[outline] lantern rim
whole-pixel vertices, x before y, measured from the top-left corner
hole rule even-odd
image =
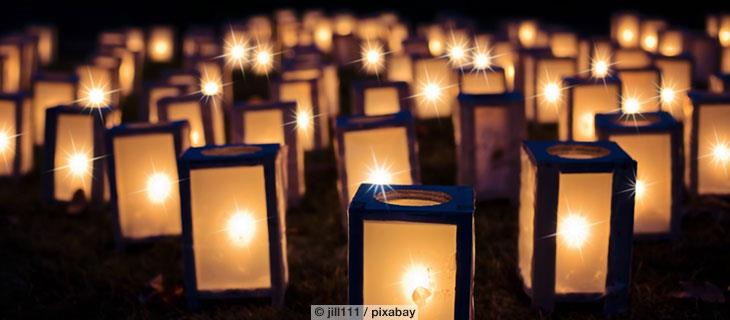
[[[393,190],[388,190],[379,192],[375,195],[375,199],[383,203],[390,205],[394,205],[414,207],[425,207],[441,205],[452,200],[452,198],[448,193],[437,191],[410,189],[395,189]]]

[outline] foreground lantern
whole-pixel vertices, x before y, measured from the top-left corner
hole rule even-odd
[[[296,103],[292,102],[281,102],[277,103],[243,104],[234,105],[230,115],[231,138],[233,143],[255,144],[280,144],[284,161],[284,176],[287,193],[287,198],[290,204],[295,204],[299,202],[305,191],[304,158],[304,151],[297,138],[297,130]]]
[[[365,116],[339,117],[335,128],[336,136],[336,154],[339,180],[338,187],[343,218],[342,222],[346,223],[346,213],[347,205],[354,196],[361,183],[371,183],[386,189],[392,184],[420,184],[420,172],[418,162],[417,148],[412,116],[409,112],[401,112],[396,114],[369,117]]]
[[[83,109],[76,106],[57,106],[46,110],[46,116],[43,175],[44,199],[49,202],[69,202],[73,200],[82,199],[100,202],[104,196],[104,177],[105,155],[103,138],[105,126],[105,120],[110,111],[107,107],[94,110]]]
[[[690,146],[689,153],[689,187],[690,193],[696,196],[705,196],[709,195],[724,196],[730,195],[730,127],[730,94],[722,93],[690,92],[690,96],[693,106],[691,122],[687,121],[688,129],[690,133],[689,142]]]
[[[147,57],[153,62],[164,63],[171,62],[174,56],[175,50],[175,35],[172,27],[162,26],[157,26],[150,28],[147,43]]]
[[[418,307],[418,318],[423,320],[438,319],[473,319],[474,235],[474,201],[472,189],[467,187],[394,185],[384,190],[377,185],[361,184],[349,208],[349,303],[357,305],[365,304],[388,305],[414,305]]]
[[[24,94],[0,94],[0,176],[19,176],[28,173],[31,169],[33,165],[33,136],[31,112],[31,102],[29,97]]]
[[[400,81],[358,81],[353,84],[352,97],[352,114],[371,116],[390,114],[396,113],[402,111],[410,111],[410,91],[408,83]]]
[[[519,186],[513,178],[519,174],[519,146],[522,140],[526,138],[526,124],[522,94],[516,93],[485,95],[472,95],[463,93],[458,96],[459,108],[453,117],[458,166],[457,182],[461,185],[473,185],[478,200],[501,199],[517,200],[519,192]]]
[[[296,108],[298,141],[302,143],[302,147],[306,151],[321,149],[329,145],[329,123],[328,116],[322,106],[321,101],[320,88],[317,80],[282,80],[274,81],[272,88],[273,101],[286,102],[296,102],[298,107]]]
[[[195,308],[204,300],[231,298],[269,298],[274,305],[282,305],[288,280],[286,241],[285,210],[281,168],[281,157],[278,145],[228,145],[188,149],[180,161],[180,189],[182,212],[185,294],[190,305]]]
[[[189,145],[187,121],[158,124],[137,123],[118,126],[106,131],[106,147],[110,154],[108,171],[110,180],[111,201],[113,214],[115,240],[118,248],[123,248],[126,244],[149,241],[162,237],[179,235],[181,231],[177,159]]]
[[[44,141],[44,133],[46,109],[59,105],[69,104],[76,101],[76,95],[78,82],[78,78],[74,75],[58,74],[40,73],[35,75],[33,83],[33,99],[32,103],[33,107],[33,125],[34,129],[33,136],[36,145],[42,145]]]
[[[158,102],[162,99],[168,97],[177,97],[183,95],[186,91],[187,87],[179,85],[173,85],[165,83],[152,83],[146,85],[143,99],[140,105],[140,117],[147,120],[147,122],[154,123],[158,123]]]
[[[567,88],[567,107],[562,110],[559,122],[559,138],[563,140],[586,141],[593,141],[597,139],[595,132],[594,120],[595,114],[602,113],[615,112],[621,110],[621,81],[617,78],[612,76],[608,76],[600,79],[594,78],[581,78],[575,77],[569,78],[565,78],[563,83]]]
[[[191,95],[173,97],[166,97],[159,100],[157,108],[159,121],[168,121],[187,120],[190,126],[189,134],[191,146],[196,147],[214,143],[213,135],[214,131],[212,118],[211,105],[199,94]]]
[[[601,301],[605,313],[612,314],[627,311],[629,302],[634,197],[633,192],[625,192],[632,189],[637,164],[614,142],[579,143],[575,142],[529,141],[523,145],[522,158],[518,245],[519,271],[526,292],[531,297],[533,306],[546,311],[552,310],[556,302]]]
[[[622,110],[624,113],[635,114],[645,112],[660,111],[660,91],[659,87],[661,83],[661,77],[657,68],[643,68],[641,69],[624,69],[617,72],[618,77],[620,78],[622,87],[621,92],[623,98],[622,105]]]
[[[602,114],[596,115],[596,129],[601,140],[610,140],[615,142],[637,162],[638,166],[633,184],[628,192],[633,193],[635,198],[634,221],[634,237],[647,238],[663,238],[671,236],[679,232],[683,169],[682,142],[682,127],[669,113],[663,112],[644,113],[640,119],[627,118],[619,113]]]

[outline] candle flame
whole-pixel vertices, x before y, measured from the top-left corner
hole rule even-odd
[[[559,222],[558,227],[558,235],[566,246],[576,249],[579,249],[583,247],[589,236],[590,229],[590,225],[586,219],[586,218],[578,214],[570,214]]]
[[[247,246],[253,238],[256,228],[256,222],[251,213],[246,211],[238,210],[227,220],[226,230],[232,243],[237,246]]]
[[[434,82],[429,82],[431,83],[426,83],[423,87],[423,95],[426,100],[430,102],[434,102],[440,100],[440,99],[442,95],[442,89],[438,84]]]
[[[560,99],[561,93],[561,89],[560,85],[556,82],[550,82],[546,83],[543,89],[543,95],[546,101],[550,103],[557,103]]]
[[[377,74],[383,69],[384,65],[384,54],[383,49],[380,45],[368,43],[361,48],[361,59],[363,66],[367,73],[372,74]]]
[[[67,168],[71,174],[77,177],[81,177],[86,175],[89,171],[89,165],[90,159],[88,155],[81,152],[77,152],[70,155],[67,159]]]
[[[170,196],[172,192],[172,183],[170,178],[167,174],[161,173],[153,173],[147,180],[146,190],[148,198],[152,203],[159,204],[164,203]]]
[[[308,131],[312,126],[313,122],[313,117],[312,112],[306,109],[300,109],[302,110],[297,110],[296,115],[296,122],[297,128],[304,131]]]
[[[402,279],[402,286],[405,295],[418,305],[424,305],[432,294],[432,290],[430,270],[426,266],[415,264],[409,267],[405,272]]]
[[[634,192],[636,199],[640,200],[644,198],[646,194],[647,190],[647,183],[643,180],[637,179],[634,184]]]
[[[259,44],[255,49],[254,53],[253,70],[258,74],[268,74],[273,68],[274,59],[273,58],[274,54],[269,46],[264,44]]]
[[[600,78],[604,78],[609,75],[609,63],[604,59],[599,59],[593,61],[592,73],[594,77]]]
[[[717,143],[712,149],[712,153],[714,160],[718,162],[723,164],[727,164],[730,160],[730,148],[727,144],[723,143]]]
[[[622,105],[622,109],[624,113],[629,114],[635,114],[640,113],[641,109],[641,105],[640,100],[634,97],[627,97]]]
[[[5,154],[9,149],[11,141],[11,136],[7,131],[3,130],[1,131],[0,132],[0,152],[1,154]]]
[[[672,104],[675,100],[676,96],[676,92],[674,88],[669,87],[665,87],[660,90],[660,98],[662,103],[667,104]]]

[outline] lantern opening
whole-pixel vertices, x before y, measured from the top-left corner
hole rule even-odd
[[[548,148],[547,151],[550,155],[568,159],[595,159],[604,157],[609,155],[610,151],[605,148],[597,146],[583,145],[577,145],[559,144]]]
[[[248,245],[253,238],[255,231],[256,222],[251,213],[244,211],[237,211],[228,219],[226,229],[230,239],[235,245],[242,246]]]
[[[411,206],[434,206],[449,202],[452,197],[447,194],[442,192],[422,190],[401,189],[399,190],[391,190],[380,192],[375,195],[376,200],[390,205]]]

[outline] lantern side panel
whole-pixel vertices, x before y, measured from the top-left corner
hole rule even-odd
[[[619,72],[619,76],[622,81],[622,91],[625,98],[634,98],[638,100],[639,104],[639,111],[641,112],[660,111],[659,91],[658,88],[660,84],[660,77],[658,73],[652,70],[646,70],[644,71],[631,71]]]
[[[415,61],[414,84],[417,86],[413,92],[419,93],[424,91],[425,87],[430,83],[440,86],[438,97],[432,101],[427,99],[420,93],[415,102],[417,118],[426,119],[445,117],[451,115],[451,110],[456,94],[457,88],[452,86],[451,70],[447,61],[442,59],[423,59]]]
[[[613,194],[613,173],[561,173],[559,178],[558,207],[557,215],[555,289],[556,294],[585,293],[604,293],[605,289],[608,264],[608,256],[611,216],[611,202]]]
[[[521,185],[519,211],[519,223],[518,246],[519,267],[520,273],[525,287],[529,290],[532,286],[532,274],[534,231],[535,200],[536,184],[536,169],[526,152],[522,149],[521,154],[521,170],[520,177]]]
[[[0,162],[0,175],[5,176],[12,175],[14,172],[14,160],[16,156],[16,145],[18,140],[16,136],[18,129],[16,125],[16,100],[0,100],[0,155],[2,158]]]
[[[186,120],[190,123],[190,141],[192,147],[198,147],[206,145],[206,140],[201,108],[202,108],[201,102],[196,102],[179,102],[168,105],[167,110],[167,121]]]
[[[461,93],[470,94],[497,94],[506,92],[506,86],[505,79],[501,71],[493,71],[485,70],[487,71],[465,72],[462,76]]]
[[[400,100],[397,88],[395,87],[376,87],[374,88],[366,88],[363,93],[364,101],[363,105],[364,107],[364,114],[370,116],[390,114],[400,112]]]
[[[514,178],[513,164],[517,155],[509,151],[512,145],[509,110],[504,107],[476,107],[474,111],[474,142],[475,172],[476,176],[475,183],[475,192],[479,195],[502,195],[509,197],[512,191],[511,185]]]
[[[192,230],[193,248],[195,255],[195,268],[198,290],[205,291],[266,289],[271,287],[269,242],[266,197],[264,182],[264,167],[258,166],[194,169],[190,173]]]
[[[713,104],[711,105],[701,105],[698,110],[699,114],[697,141],[698,146],[697,151],[698,192],[700,195],[711,194],[730,194],[730,125],[730,104]]]
[[[660,69],[661,75],[662,88],[666,88],[673,89],[675,93],[675,97],[670,101],[666,101],[662,100],[662,110],[671,113],[674,118],[680,121],[691,115],[685,113],[685,109],[691,104],[687,95],[687,91],[692,88],[692,63],[688,60],[656,60],[655,65]]]
[[[280,84],[279,101],[285,102],[294,100],[297,104],[296,110],[298,119],[306,117],[309,118],[308,125],[304,125],[300,119],[297,125],[298,142],[301,142],[302,146],[306,151],[313,150],[315,146],[314,121],[314,113],[312,90],[310,82],[304,81],[299,82],[287,82]]]
[[[352,199],[361,183],[366,182],[381,184],[399,184],[408,185],[413,183],[412,172],[410,165],[408,134],[405,127],[395,127],[366,130],[362,130],[347,132],[344,135],[345,154],[344,159],[347,178],[347,197],[348,201]]]
[[[572,104],[572,128],[573,140],[578,141],[596,141],[596,137],[594,121],[595,114],[600,113],[616,112],[620,110],[619,97],[619,87],[615,85],[590,85],[588,86],[580,86],[573,89]]]
[[[91,198],[92,180],[96,178],[103,179],[103,177],[92,177],[94,138],[94,117],[86,115],[66,114],[59,114],[57,121],[55,152],[53,165],[54,183],[54,199],[64,201],[71,201],[76,190],[82,190],[87,199]]]
[[[536,64],[535,74],[536,80],[537,97],[536,101],[538,122],[543,123],[558,123],[559,111],[564,108],[566,99],[563,97],[558,97],[557,101],[550,101],[549,97],[552,95],[545,89],[552,84],[560,84],[563,78],[576,74],[576,64],[574,60],[563,59],[559,60],[546,60],[538,60]],[[560,95],[565,95],[561,91]],[[559,90],[564,91],[561,87]]]
[[[285,130],[283,116],[283,111],[278,109],[269,109],[267,110],[259,110],[243,112],[243,117],[244,143],[251,144],[255,144],[276,143],[282,145],[286,145],[284,131]]]
[[[454,312],[456,277],[456,240],[457,230],[456,225],[431,223],[365,220],[363,227],[363,304],[406,305],[416,304],[419,308],[419,320],[454,318]]]
[[[43,144],[44,136],[46,109],[60,105],[70,103],[75,100],[75,89],[73,83],[63,83],[39,81],[34,84],[33,108],[35,132],[34,131],[35,142],[37,146]]]
[[[672,206],[672,167],[671,138],[669,134],[643,134],[639,135],[617,135],[610,138],[617,143],[638,163],[634,192],[636,201],[635,205],[634,234],[651,233],[667,233],[671,231]]]
[[[116,180],[117,202],[121,231],[123,236],[134,239],[167,235],[178,235],[181,231],[180,203],[178,183],[177,159],[172,134],[166,133],[126,136],[115,138],[113,142]]]
[[[619,49],[615,51],[613,59],[615,62],[615,69],[642,68],[650,66],[652,62],[649,54],[642,50],[636,49]]]

